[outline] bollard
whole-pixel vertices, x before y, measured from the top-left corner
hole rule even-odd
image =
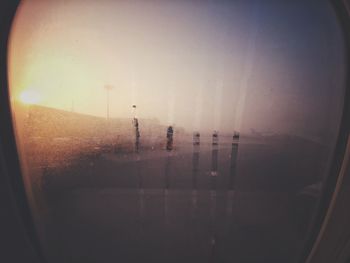
[[[170,151],[173,149],[173,132],[174,134],[173,127],[171,126],[169,126],[167,130],[167,136],[166,134],[167,140],[166,148],[169,152]]]
[[[234,182],[236,177],[237,157],[238,153],[238,148],[239,134],[238,132],[234,132],[234,134],[232,138],[232,142],[231,157],[230,173],[229,182],[229,189],[232,190],[233,190],[234,186]]]
[[[217,130],[216,132],[215,130],[212,136],[212,167],[210,175],[214,177],[216,177],[218,174],[218,145],[219,139]]]
[[[140,139],[139,124],[138,119],[135,117],[133,121],[135,129],[135,150],[138,154],[139,150]]]
[[[197,179],[199,168],[200,148],[200,134],[196,131],[193,135],[193,148],[192,167],[192,218],[194,219],[196,214],[197,206]]]

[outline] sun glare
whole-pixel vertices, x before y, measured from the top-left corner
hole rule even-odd
[[[38,103],[41,99],[40,95],[37,91],[33,90],[25,90],[27,91],[23,91],[20,95],[20,100],[22,103],[29,104],[34,104]]]

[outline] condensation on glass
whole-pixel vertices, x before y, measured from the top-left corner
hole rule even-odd
[[[12,110],[25,187],[45,255],[49,262],[209,262],[293,262],[302,249],[332,156],[343,106],[345,69],[343,36],[331,5],[326,1],[155,1],[49,1],[31,0],[20,3],[11,31],[8,58]]]

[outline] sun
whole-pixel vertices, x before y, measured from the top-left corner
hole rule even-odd
[[[36,103],[40,102],[41,98],[40,94],[37,91],[33,90],[26,90],[22,92],[21,92],[20,96],[20,100],[22,103],[29,104],[38,104]]]

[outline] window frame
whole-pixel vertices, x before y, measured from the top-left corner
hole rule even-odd
[[[5,201],[6,205],[14,211],[12,220],[13,226],[22,229],[22,236],[18,234],[18,238],[22,238],[28,241],[28,246],[31,246],[34,252],[32,260],[25,259],[26,261],[39,262],[45,262],[45,258],[37,235],[28,201],[26,197],[25,188],[21,171],[14,133],[14,129],[10,102],[8,80],[8,63],[7,58],[9,36],[14,18],[20,1],[18,0],[5,0],[0,2],[0,103],[1,107],[0,114],[0,168],[1,190],[6,190],[6,197]],[[349,162],[345,158],[347,143],[350,132],[350,29],[350,1],[346,0],[330,0],[333,6],[339,20],[345,41],[346,51],[346,67],[347,73],[346,78],[346,93],[344,99],[344,106],[334,154],[329,172],[324,184],[325,186],[322,193],[313,222],[302,252],[299,256],[297,262],[313,262],[315,256],[322,258],[322,253],[328,252],[319,250],[320,245],[324,242],[331,242],[325,237],[329,236],[326,231],[332,231],[326,218],[330,216],[341,218],[346,211],[337,209],[333,209],[340,202],[344,202],[349,201],[350,195],[340,195],[340,192],[347,190],[346,185],[342,185],[342,182],[348,181],[350,177],[350,169],[347,169],[343,175],[339,176],[344,163]],[[330,250],[338,249],[333,240],[333,245]],[[338,226],[346,228],[350,231],[350,225]],[[337,261],[335,257],[332,262],[347,262],[345,261]],[[0,240],[5,242],[4,237],[0,237]],[[350,251],[348,251],[347,258],[350,258]],[[323,234],[319,231],[324,228]],[[309,253],[313,250],[313,254]]]
[[[329,171],[324,183],[321,196],[316,209],[316,212],[312,221],[310,230],[301,253],[297,262],[304,263],[322,263],[318,260],[327,260],[327,256],[331,251],[335,252],[340,249],[339,245],[334,239],[330,240],[331,235],[330,231],[334,231],[335,228],[329,227],[329,219],[335,217],[335,222],[341,222],[341,218],[349,213],[345,209],[339,210],[341,204],[350,200],[350,195],[339,195],[348,189],[346,182],[350,179],[349,160],[350,156],[346,154],[350,146],[347,141],[350,139],[350,0],[330,0],[337,17],[344,39],[346,56],[345,60],[346,66],[346,88],[344,98],[344,103],[342,115],[337,139],[334,153]],[[337,261],[337,253],[333,253],[334,257],[331,262],[349,262],[350,258],[350,251],[348,251],[347,261]],[[344,227],[344,233],[350,232],[350,225],[338,225],[338,227]],[[331,245],[327,251],[320,249],[324,243]],[[345,246],[348,243],[343,241]],[[344,238],[339,236],[339,239]],[[322,261],[328,263],[329,261]]]

